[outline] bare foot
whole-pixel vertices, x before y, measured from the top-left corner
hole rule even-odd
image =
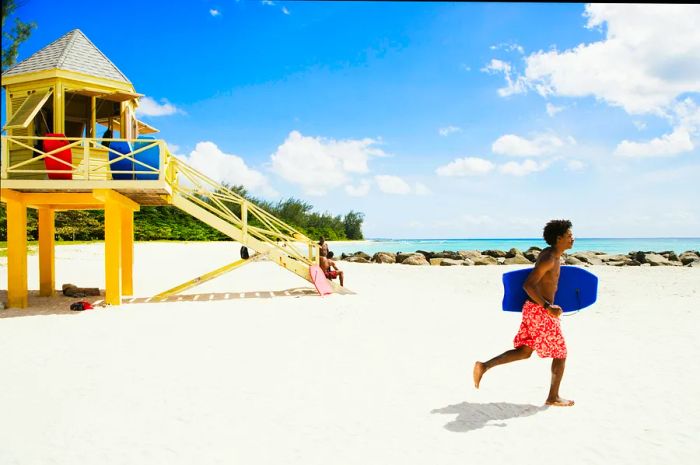
[[[475,388],[479,388],[480,381],[482,377],[486,370],[486,369],[483,363],[477,361],[475,364],[473,371],[473,377]]]
[[[563,407],[567,407],[575,405],[573,400],[569,400],[558,397],[555,397],[557,398],[550,400],[549,398],[546,402],[546,405]]]

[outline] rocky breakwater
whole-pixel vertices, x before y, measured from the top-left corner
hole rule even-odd
[[[350,254],[341,254],[341,260],[358,263],[386,263],[410,265],[455,266],[508,265],[530,265],[535,263],[541,251],[539,247],[532,247],[523,252],[513,247],[510,251],[493,250],[471,250],[432,252],[420,250],[406,253],[378,252],[371,256],[361,251]],[[700,252],[691,250],[678,255],[672,251],[655,252],[651,251],[634,251],[627,254],[610,254],[594,251],[583,251],[563,255],[562,260],[566,265],[589,266],[675,266],[700,267]]]

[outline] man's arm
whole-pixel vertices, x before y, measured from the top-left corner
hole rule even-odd
[[[556,258],[550,255],[549,255],[537,261],[534,268],[524,283],[523,288],[529,297],[536,303],[548,309],[552,303],[547,301],[545,297],[541,295],[538,284],[547,272],[551,271],[556,263]]]

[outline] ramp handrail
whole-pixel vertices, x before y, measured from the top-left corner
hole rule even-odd
[[[173,191],[173,195],[179,195],[202,208],[237,227],[242,231],[245,245],[245,236],[249,235],[283,254],[310,265],[318,262],[318,244],[293,227],[282,221],[267,211],[259,207],[231,189],[208,177],[176,157],[171,157],[170,164],[174,174],[167,176]],[[300,243],[308,247],[308,255],[303,254],[296,246]],[[259,222],[261,226],[256,226],[249,224],[252,217]]]

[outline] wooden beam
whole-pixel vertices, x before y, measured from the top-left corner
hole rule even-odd
[[[53,296],[55,288],[55,217],[54,210],[49,208],[39,208],[39,257],[40,279],[40,296]]]
[[[7,231],[8,253],[8,307],[22,308],[26,308],[28,304],[27,263],[27,211],[25,203],[11,199],[7,199]]]
[[[127,197],[111,189],[94,189],[92,195],[106,205],[109,203],[114,203],[118,204],[123,208],[128,209],[132,211],[140,211],[140,205]]]
[[[133,295],[133,266],[134,244],[134,226],[133,211],[121,208],[121,267],[122,293],[129,296]]]
[[[24,198],[22,193],[10,189],[2,188],[0,190],[0,200],[3,202],[16,202],[24,204]]]
[[[104,205],[104,201],[97,199],[92,193],[23,193],[22,195],[26,204],[31,207],[37,207],[51,205],[62,205],[67,207],[74,205],[93,205],[100,208]]]
[[[105,221],[104,225],[105,237],[105,302],[110,305],[120,305],[122,292],[121,283],[122,231],[122,208],[119,202],[112,200],[112,197],[108,196],[105,208]]]

